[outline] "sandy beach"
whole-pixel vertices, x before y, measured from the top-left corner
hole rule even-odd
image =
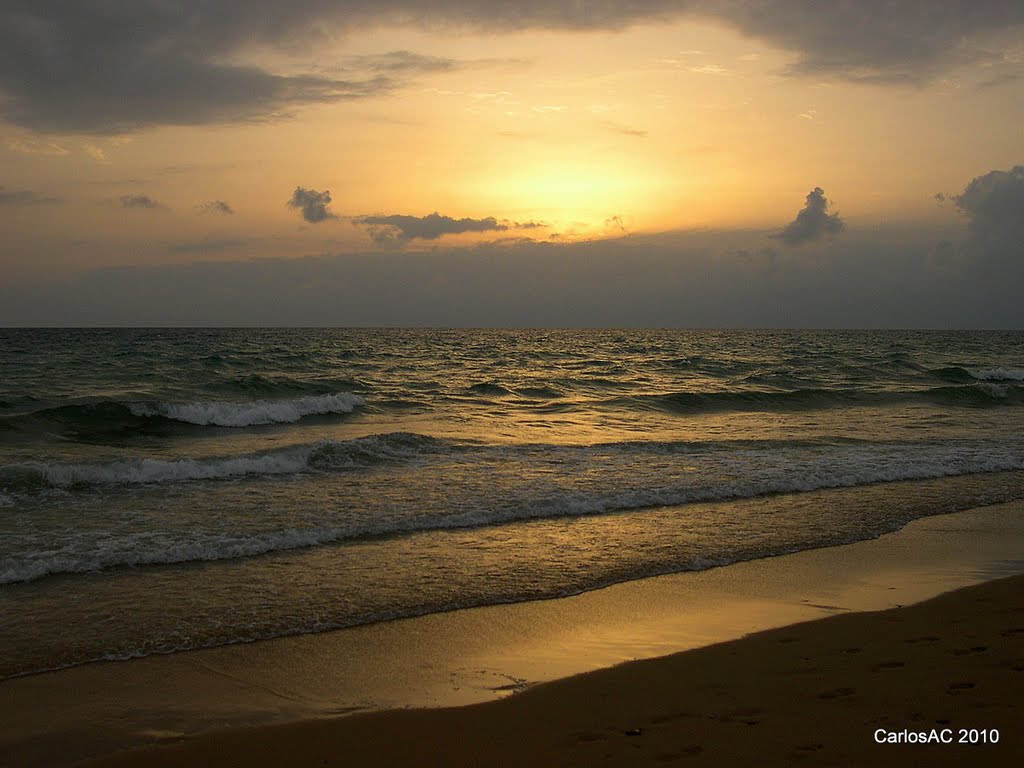
[[[916,520],[900,531],[871,541],[625,583],[574,597],[457,611],[333,632],[111,663],[92,664],[0,682],[0,749],[7,764],[21,766],[105,765],[540,764],[723,761],[828,764],[902,761],[926,749],[928,764],[997,764],[1018,751],[1020,670],[1024,669],[1021,559],[1022,504],[1012,503]],[[927,731],[959,738],[959,728],[1000,731],[997,744],[878,745],[875,732]]]
[[[180,744],[127,754],[99,762],[96,766],[545,765],[1012,765],[1024,758],[1024,741],[1020,737],[1020,694],[1024,660],[1024,577],[1018,576],[960,590],[911,607],[839,616],[761,633],[744,639],[658,659],[630,663],[538,687],[504,700],[470,707],[389,712],[213,734]],[[890,744],[890,739],[933,741]]]

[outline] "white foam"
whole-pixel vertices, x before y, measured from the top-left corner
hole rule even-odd
[[[224,478],[235,476],[297,473],[307,468],[307,461],[312,449],[308,448],[264,454],[210,459],[187,459],[167,460],[145,459],[88,464],[26,464],[20,466],[35,469],[50,486],[63,487],[86,484],[91,485],[135,484],[175,482]]]
[[[220,402],[160,403],[155,406],[144,404],[130,404],[129,408],[136,416],[161,416],[170,419],[203,426],[211,425],[229,427],[241,427],[279,423],[289,423],[297,421],[305,416],[352,412],[355,407],[365,405],[364,399],[358,395],[343,392],[334,394],[273,401],[255,401],[242,403]]]
[[[183,539],[160,532],[142,532],[120,537],[114,540],[105,537],[88,541],[70,542],[57,553],[52,551],[37,553],[21,558],[8,557],[0,561],[0,584],[30,581],[52,574],[93,572],[118,567],[245,558],[273,552],[304,548],[337,540],[346,536],[344,531],[332,527],[273,531],[246,536],[212,534],[193,532]]]
[[[992,397],[1005,399],[1009,397],[1009,385],[997,383],[994,381],[981,381],[977,386]]]
[[[984,381],[1024,381],[1024,370],[1014,369],[1001,368],[987,369],[969,370],[970,375],[975,378]]]

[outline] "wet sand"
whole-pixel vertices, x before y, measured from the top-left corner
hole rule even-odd
[[[1014,503],[917,520],[899,532],[872,541],[638,581],[563,599],[464,610],[328,633],[68,669],[0,682],[0,764],[64,766],[99,757],[112,765],[533,764],[629,764],[631,760],[719,762],[762,758],[761,763],[851,764],[913,758],[934,746],[877,745],[874,729],[999,728],[998,745],[945,745],[925,762],[969,759],[979,765],[1014,748],[1024,643],[1020,580],[999,581],[890,614],[862,613],[918,602],[953,589],[1024,572],[1024,504]],[[780,630],[708,648],[774,626]]]
[[[1024,577],[1018,576],[956,591],[912,607],[843,615],[757,634],[744,639],[657,659],[635,662],[536,687],[505,700],[459,708],[407,710],[216,733],[176,745],[125,754],[98,764],[105,766],[369,766],[818,765],[1015,765],[1024,760],[1021,694],[1024,677]],[[936,743],[881,743],[911,731]]]

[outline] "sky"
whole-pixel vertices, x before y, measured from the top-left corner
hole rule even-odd
[[[0,0],[0,325],[112,325],[836,327],[1024,328],[1024,4],[1016,1],[619,0],[253,0],[243,6],[226,0]]]

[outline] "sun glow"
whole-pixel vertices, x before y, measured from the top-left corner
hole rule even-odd
[[[609,221],[642,218],[655,191],[655,181],[646,175],[607,165],[566,164],[562,165],[529,166],[510,171],[499,178],[477,183],[474,197],[503,210],[515,211],[518,218],[544,221],[552,231],[568,235],[570,230],[583,234],[595,234],[606,229]]]

